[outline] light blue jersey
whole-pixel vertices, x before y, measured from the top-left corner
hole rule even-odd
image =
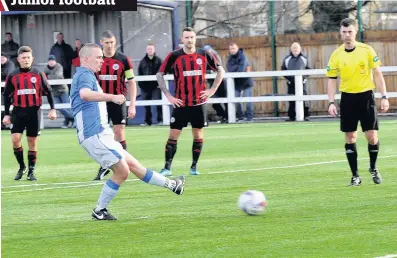
[[[108,118],[106,102],[90,102],[82,100],[80,96],[80,89],[87,88],[97,92],[103,92],[93,71],[84,67],[78,67],[76,73],[73,77],[70,96],[71,98],[71,105],[76,124],[78,138],[80,145],[85,140],[93,136],[101,133],[108,134],[113,134],[113,133],[108,123]]]

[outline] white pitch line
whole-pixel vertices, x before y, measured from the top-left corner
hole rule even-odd
[[[254,171],[269,170],[280,169],[295,168],[308,166],[321,165],[336,163],[346,162],[346,160],[336,160],[334,161],[330,161],[310,163],[296,165],[280,166],[276,167],[254,168],[250,169],[230,170],[215,172],[210,172],[206,174],[221,174],[228,173],[247,172]],[[43,188],[38,188],[21,190],[13,191],[2,191],[2,194],[27,192],[40,191],[59,189],[76,188],[84,187],[89,186],[103,185],[104,182],[93,182],[87,181],[89,182],[70,182],[70,184],[77,184],[82,183],[79,185],[63,186]],[[397,157],[397,155],[389,155],[385,156],[379,157],[379,159]],[[64,183],[42,184],[40,185],[46,185],[51,186],[49,185],[64,184],[69,184],[66,182]],[[134,181],[139,181],[139,179],[128,179],[127,182]],[[368,158],[361,158],[360,160],[368,160]],[[20,187],[29,186],[30,185],[26,185],[19,185]],[[5,187],[2,189],[8,188],[12,188],[10,187]],[[31,185],[30,186],[38,186],[36,185]],[[16,185],[11,187],[17,187]]]
[[[397,258],[397,254],[388,254],[388,255],[376,257],[374,258]]]

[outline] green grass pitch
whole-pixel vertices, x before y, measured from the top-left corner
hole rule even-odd
[[[75,130],[43,130],[39,143],[38,161],[36,170],[39,181],[33,183],[26,180],[26,176],[20,181],[12,180],[18,168],[13,155],[9,131],[2,132],[1,160],[2,204],[2,257],[236,257],[374,257],[397,253],[397,120],[387,120],[380,123],[380,150],[378,166],[385,182],[380,185],[374,185],[368,171],[369,162],[366,142],[362,133],[358,136],[359,167],[363,183],[361,187],[349,188],[350,174],[344,151],[344,137],[337,122],[283,123],[272,123],[225,125],[212,125],[205,130],[204,147],[198,166],[201,176],[188,176],[184,195],[177,196],[168,190],[146,184],[136,180],[130,180],[124,184],[109,208],[119,221],[92,221],[90,214],[95,205],[103,183],[90,181],[96,174],[98,167],[78,144]],[[168,134],[168,127],[127,127],[128,150],[144,165],[158,171],[162,168],[164,161],[164,147]],[[237,200],[241,192],[250,189],[264,191],[269,203],[266,213],[260,216],[248,216],[237,209]],[[182,132],[172,169],[175,175],[188,175],[191,161],[191,131],[189,127]],[[25,159],[28,150],[25,136],[23,140]]]

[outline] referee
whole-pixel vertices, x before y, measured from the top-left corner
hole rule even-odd
[[[358,42],[355,40],[357,32],[356,23],[353,19],[348,18],[341,20],[340,27],[340,32],[344,44],[339,47],[332,53],[327,67],[328,89],[329,106],[328,111],[333,117],[337,117],[337,110],[334,100],[338,75],[340,78],[339,90],[341,91],[340,114],[340,125],[341,131],[345,133],[345,137],[346,141],[345,148],[352,175],[350,186],[360,186],[361,180],[358,172],[357,159],[357,150],[356,146],[358,121],[368,141],[368,148],[370,159],[370,166],[369,171],[375,184],[380,184],[382,180],[376,165],[377,158],[379,150],[379,142],[377,132],[378,128],[378,122],[376,106],[373,89],[375,88],[374,81],[379,89],[382,96],[381,105],[381,112],[385,112],[389,109],[389,104],[386,93],[386,87],[383,75],[379,68],[381,63],[373,48],[369,45]],[[374,83],[371,77],[373,73]]]

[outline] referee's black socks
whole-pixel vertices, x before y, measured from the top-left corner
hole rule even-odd
[[[346,154],[349,164],[351,171],[353,176],[357,177],[359,176],[358,171],[357,158],[357,154],[356,143],[348,144],[347,142],[345,145]]]
[[[370,160],[370,167],[372,170],[376,168],[376,163],[379,150],[379,141],[374,145],[368,144],[368,148]]]

